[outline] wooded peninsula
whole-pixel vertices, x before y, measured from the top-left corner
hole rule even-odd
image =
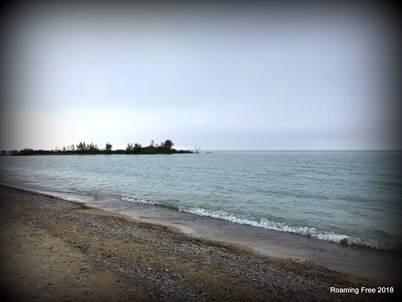
[[[104,148],[100,148],[92,142],[88,144],[84,142],[75,145],[63,146],[61,149],[57,148],[54,150],[44,150],[42,149],[36,150],[29,148],[25,148],[21,150],[12,150],[10,151],[2,150],[0,155],[60,155],[83,154],[95,155],[98,154],[182,154],[197,153],[196,151],[188,150],[177,150],[173,148],[174,144],[169,138],[159,145],[152,140],[149,146],[143,147],[141,144],[135,143],[136,144],[128,143],[125,149],[121,149],[113,150],[112,146],[113,145],[107,142]]]

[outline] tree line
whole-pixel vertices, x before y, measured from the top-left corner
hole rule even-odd
[[[75,145],[63,146],[61,149],[57,148],[54,150],[46,150],[40,149],[36,150],[29,148],[25,148],[21,150],[1,151],[1,155],[49,155],[88,154],[92,155],[99,154],[171,154],[194,153],[190,150],[177,150],[173,148],[174,144],[170,139],[168,139],[158,145],[152,139],[151,144],[143,148],[141,144],[135,143],[136,144],[128,143],[125,149],[121,149],[113,150],[113,146],[108,141],[105,145],[105,148],[100,148],[92,142],[91,143],[81,142]]]

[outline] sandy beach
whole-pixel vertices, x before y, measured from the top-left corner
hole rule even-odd
[[[4,186],[0,186],[1,231],[0,250],[1,279],[0,286],[2,301],[290,301],[387,301],[400,299],[400,280],[392,284],[366,277],[337,272],[312,263],[259,255],[239,246],[192,237],[169,228],[142,222],[122,215],[88,207],[84,205],[45,195]],[[375,289],[375,293],[367,293],[367,288]]]

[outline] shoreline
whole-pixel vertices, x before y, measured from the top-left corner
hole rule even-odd
[[[325,267],[308,262],[275,258],[253,252],[246,247],[189,236],[176,229],[144,222],[125,215],[87,206],[82,204],[35,192],[0,185],[0,196],[2,214],[1,223],[1,293],[7,298],[23,298],[47,297],[51,300],[64,299],[98,301],[100,294],[111,301],[118,297],[126,302],[136,296],[138,301],[147,300],[159,301],[166,300],[208,301],[213,300],[276,300],[280,301],[309,300],[382,301],[399,297],[400,281],[392,282],[333,271]],[[358,295],[330,292],[331,287],[337,288],[362,287],[386,286],[396,289],[395,293],[369,295],[362,293]],[[57,267],[60,274],[49,275],[52,267]],[[12,266],[21,262],[24,266]],[[60,259],[66,260],[59,264]]]
[[[343,245],[297,234],[272,230],[234,223],[220,219],[183,212],[150,205],[125,204],[120,208],[114,201],[107,199],[96,199],[84,197],[78,195],[70,196],[62,192],[50,191],[35,187],[29,188],[19,186],[3,184],[10,187],[61,199],[95,209],[136,221],[169,228],[174,231],[194,237],[237,246],[256,254],[285,259],[292,259],[296,261],[309,261],[335,271],[379,279],[389,282],[399,278],[402,270],[402,255],[385,250],[381,250],[360,246]],[[115,205],[110,207],[110,203]]]
[[[179,229],[182,233],[199,238],[240,246],[254,253],[267,256],[298,261],[309,261],[336,271],[391,281],[399,278],[402,267],[402,256],[391,251],[370,248],[363,246],[343,245],[293,233],[284,232],[235,223],[221,219],[189,213],[151,205],[132,204],[109,206],[110,200],[96,200],[82,201],[82,202],[115,213],[123,214],[143,222]]]
[[[390,251],[359,246],[344,245],[297,234],[272,230],[234,223],[224,220],[205,216],[201,216],[190,213],[172,210],[157,206],[136,204],[117,205],[116,200],[94,198],[75,195],[71,196],[62,192],[47,190],[42,188],[28,187],[0,183],[0,185],[63,200],[68,201],[100,213],[105,212],[109,216],[121,217],[139,223],[144,223],[166,227],[176,232],[185,234],[192,237],[225,244],[233,245],[259,255],[304,262],[308,261],[335,271],[390,281],[399,279],[402,268],[402,255]]]
[[[402,268],[402,256],[391,251],[358,246],[343,245],[297,234],[272,230],[234,223],[224,220],[205,216],[201,216],[190,213],[172,210],[157,206],[130,204],[116,207],[116,201],[105,199],[90,198],[77,195],[70,196],[62,192],[45,190],[41,188],[19,186],[0,183],[0,185],[50,197],[59,199],[76,204],[84,208],[91,209],[96,213],[104,213],[108,216],[121,217],[137,223],[143,223],[165,227],[175,232],[185,234],[192,237],[225,244],[233,245],[259,255],[284,259],[290,259],[302,262],[308,261],[335,271],[390,281],[399,279]]]

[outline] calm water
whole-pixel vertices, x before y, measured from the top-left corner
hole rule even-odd
[[[299,234],[319,240],[348,245],[357,245],[377,249],[402,250],[402,223],[400,217],[401,211],[402,181],[399,168],[402,164],[402,153],[397,152],[223,152],[171,155],[102,155],[91,156],[79,155],[60,156],[0,157],[0,182],[30,188],[58,193],[73,199],[79,199],[94,203],[102,201],[101,206],[119,210],[141,208],[166,209],[176,215],[183,213],[193,213],[194,217],[207,216],[237,224],[251,225],[259,229],[268,229]]]

